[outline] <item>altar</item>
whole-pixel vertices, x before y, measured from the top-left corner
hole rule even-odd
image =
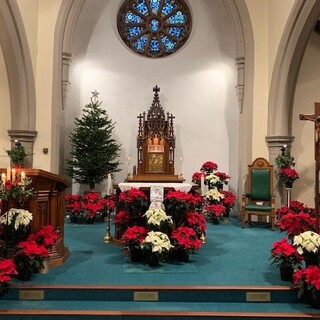
[[[181,182],[183,183],[175,183],[147,182],[122,182],[117,185],[119,189],[121,192],[129,190],[133,188],[135,188],[144,191],[149,191],[151,187],[163,187],[165,192],[171,190],[188,192],[192,190],[193,189],[197,189],[199,185],[187,183]]]

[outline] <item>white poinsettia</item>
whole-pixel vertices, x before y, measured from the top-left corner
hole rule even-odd
[[[310,253],[317,253],[319,249],[320,245],[320,235],[312,231],[307,231],[295,236],[294,237],[293,244],[296,248],[297,252],[301,255],[303,255],[306,251]]]
[[[167,215],[165,211],[161,209],[150,209],[143,215],[147,217],[147,224],[150,224],[159,226],[163,223],[173,224],[172,218],[171,217]]]
[[[21,209],[11,208],[10,210],[0,217],[0,224],[9,225],[13,225],[15,230],[17,230],[21,226],[28,226],[31,222],[33,217],[31,213],[27,210]]]
[[[222,181],[221,180],[217,175],[214,174],[210,174],[206,176],[206,181],[211,184],[214,185]]]
[[[145,239],[141,244],[141,248],[144,249],[150,249],[154,253],[158,253],[160,254],[166,251],[168,251],[173,247],[170,242],[170,240],[167,235],[167,234],[157,231],[149,231]]]
[[[224,197],[225,196],[216,189],[212,189],[210,190],[209,191],[205,193],[205,198],[209,201],[221,201]]]

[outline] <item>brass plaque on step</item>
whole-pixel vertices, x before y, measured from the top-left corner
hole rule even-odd
[[[20,290],[19,293],[19,299],[22,300],[44,300],[44,290]]]
[[[271,296],[270,292],[246,292],[246,302],[270,302],[271,300]]]
[[[134,292],[134,301],[158,301],[159,299],[158,292],[148,292],[144,291],[146,292]]]

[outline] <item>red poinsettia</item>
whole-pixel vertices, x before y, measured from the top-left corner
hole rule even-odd
[[[121,241],[126,248],[132,249],[132,247],[139,247],[142,241],[144,241],[148,233],[148,231],[145,227],[139,226],[132,226],[134,227],[129,227],[121,237]]]
[[[187,227],[179,227],[174,231],[172,232],[171,237],[173,239],[174,245],[176,248],[185,250],[189,252],[192,252],[201,248],[201,241],[197,236],[196,232],[191,228]]]
[[[226,211],[226,207],[224,205],[220,204],[211,204],[206,206],[205,207],[205,211],[210,214],[210,215],[214,217],[218,217],[218,218],[223,216]]]
[[[118,212],[117,212],[114,219],[114,223],[116,224],[120,224],[125,225],[130,221],[130,217],[129,213],[125,210],[123,210]]]
[[[217,164],[211,161],[207,161],[203,163],[200,170],[207,173],[211,173],[212,172],[218,168]]]
[[[298,293],[298,297],[301,297],[304,292],[310,292],[314,299],[318,299],[320,296],[320,267],[318,266],[310,265],[312,266],[309,266],[305,269],[298,269],[293,275],[293,282],[299,289]]]
[[[291,168],[284,168],[280,170],[278,174],[281,180],[285,182],[285,183],[289,182],[293,183],[295,180],[299,179],[299,176],[296,170]]]
[[[200,184],[201,182],[201,177],[204,177],[205,180],[205,175],[206,177],[205,173],[201,172],[196,172],[194,173],[193,173],[192,177],[192,181],[195,183]]]
[[[296,249],[292,244],[288,243],[288,242],[287,238],[284,238],[279,241],[273,243],[271,251],[271,258],[269,259],[273,259],[273,263],[276,263],[279,268],[287,267],[291,268],[295,270],[296,269],[300,266],[302,259],[301,257],[296,250]]]
[[[119,201],[127,203],[132,203],[140,199],[141,198],[145,200],[147,200],[147,198],[146,194],[142,191],[138,189],[134,188],[131,188],[131,189],[120,193],[119,197]]]
[[[291,212],[290,212],[285,215],[283,215],[279,221],[278,220],[277,225],[281,231],[286,231],[286,233],[289,238],[293,238],[293,236],[294,236],[309,230],[314,232],[315,228],[315,219],[311,217],[310,216],[310,215],[306,213],[301,212],[303,213],[295,214]]]
[[[230,191],[226,191],[222,190],[219,192],[224,195],[224,196],[221,201],[223,205],[229,209],[233,208],[235,203],[236,198],[235,194]]]
[[[51,249],[57,242],[59,238],[57,230],[51,225],[47,225],[42,227],[35,233],[29,235],[28,240],[29,241],[33,241],[40,245],[42,245],[47,249]]]
[[[223,183],[227,185],[228,183],[228,181],[231,177],[225,173],[223,172],[217,171],[219,172],[215,172],[214,175],[218,177],[219,177],[221,183]]]
[[[186,225],[189,227],[193,228],[197,234],[199,236],[206,231],[206,222],[205,218],[201,213],[195,212],[190,212],[185,215],[186,220]]]
[[[18,273],[16,269],[16,265],[14,263],[12,259],[1,259],[0,262],[0,281],[1,285],[5,283],[7,283],[11,281],[12,276],[17,275]]]

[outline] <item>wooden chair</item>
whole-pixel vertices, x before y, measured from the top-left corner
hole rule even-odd
[[[273,183],[273,166],[269,164],[267,160],[263,158],[256,158],[251,165],[248,165],[248,193],[242,196],[242,209],[241,213],[242,219],[242,228],[245,228],[246,218],[248,214],[248,222],[251,223],[251,215],[262,216],[268,216],[270,220],[271,225],[271,229],[274,230],[275,220],[275,198],[272,193]]]

